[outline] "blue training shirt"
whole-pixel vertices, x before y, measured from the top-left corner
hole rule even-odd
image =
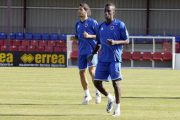
[[[96,28],[98,24],[96,20],[89,18],[83,22],[81,20],[77,21],[75,25],[76,33],[75,37],[78,38],[78,43],[79,47],[78,50],[78,55],[89,54],[91,54],[94,49],[96,44],[96,40],[94,39],[88,38],[84,38],[84,35],[83,34],[85,30],[88,34],[92,35],[96,35]]]
[[[121,59],[122,53],[123,45],[108,45],[107,39],[120,40],[124,40],[129,39],[129,37],[125,24],[123,22],[116,19],[110,23],[108,25],[105,21],[98,25],[97,28],[98,31],[96,37],[96,41],[101,44],[101,50],[100,54],[99,59],[98,61],[105,62],[110,62],[117,61],[121,62],[123,60]]]

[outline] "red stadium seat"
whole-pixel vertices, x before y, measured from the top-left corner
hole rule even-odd
[[[77,59],[78,57],[78,51],[72,51],[71,58],[72,59]]]
[[[0,46],[1,46],[5,45],[3,43],[3,39],[0,39]]]
[[[38,46],[38,40],[31,40],[31,41],[30,45],[33,46]]]
[[[10,51],[17,51],[17,46],[10,46]]]
[[[36,51],[43,52],[44,50],[44,46],[37,46],[36,49]]]
[[[39,42],[39,46],[47,46],[47,41],[45,40],[40,40]]]
[[[22,46],[29,46],[29,40],[22,40]]]
[[[172,53],[170,52],[165,52],[163,57],[163,61],[172,61]]]
[[[45,52],[53,52],[53,47],[49,46],[45,46]]]
[[[57,40],[57,42],[56,46],[63,47],[65,46],[64,41],[65,40]]]
[[[4,45],[7,45],[7,39],[4,40]],[[12,45],[12,40],[10,40],[10,45]]]
[[[35,46],[28,46],[27,51],[35,51]]]
[[[142,60],[152,60],[152,57],[151,52],[145,52],[144,51]]]
[[[164,42],[163,44],[163,48],[167,48],[170,49],[171,47],[171,43],[169,42]]]
[[[5,45],[1,46],[1,51],[7,51],[7,47],[8,46]]]
[[[19,46],[19,51],[26,51],[26,46]]]
[[[162,48],[161,52],[163,53],[166,52],[170,52],[172,50],[168,48]]]
[[[19,40],[21,39],[14,39],[13,41],[13,45],[16,46],[20,46],[21,41]]]
[[[67,52],[67,47],[64,47],[63,50],[63,52]]]
[[[161,52],[155,52],[153,56],[153,60],[162,61],[162,56]]]
[[[123,52],[122,56],[122,60],[131,60],[131,53],[129,52]]]
[[[54,52],[62,52],[62,47],[54,47]]]
[[[134,52],[133,52],[132,56],[132,60],[141,60],[141,53],[137,51],[136,51]]]
[[[55,40],[48,40],[48,46],[54,47],[55,45]]]

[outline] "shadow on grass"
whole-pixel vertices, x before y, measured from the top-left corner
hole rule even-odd
[[[135,99],[180,99],[180,97],[120,97],[122,98]]]

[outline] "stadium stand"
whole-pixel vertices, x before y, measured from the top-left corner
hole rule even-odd
[[[72,51],[71,58],[72,59],[77,59],[78,57],[78,51]]]
[[[123,52],[122,56],[122,60],[131,60],[131,53],[129,52]]]
[[[16,46],[20,46],[21,42],[20,39],[14,39],[13,41],[13,45]]]
[[[36,51],[43,52],[44,50],[44,46],[37,46],[36,49]]]
[[[60,40],[66,40],[67,34],[60,34],[59,39]]]
[[[163,48],[165,48],[170,49],[171,47],[171,43],[169,42],[163,42]]]
[[[7,51],[7,47],[8,46],[5,45],[1,46],[1,51]]]
[[[42,33],[42,40],[49,40],[50,36],[49,37],[49,33]]]
[[[22,46],[29,46],[30,44],[29,45],[29,40],[22,40]]]
[[[170,52],[165,52],[163,57],[163,61],[172,61],[172,53]]]
[[[152,60],[152,57],[151,52],[145,52],[144,51],[142,60]]]
[[[56,33],[51,33],[50,40],[58,40],[58,34]]]
[[[30,45],[33,46],[38,46],[38,40],[30,40]]]
[[[26,46],[19,46],[19,51],[26,51]]]
[[[4,40],[4,45],[7,45],[7,39]],[[10,45],[12,45],[12,40],[10,40]]]
[[[145,42],[145,38],[137,38],[136,41],[139,42]],[[138,34],[138,36],[145,36],[145,34]]]
[[[151,38],[146,38],[146,42],[152,42],[154,40]],[[152,37],[155,35],[149,34],[145,35],[147,36]]]
[[[10,39],[15,39],[16,37],[14,32],[11,32],[10,35]]]
[[[57,42],[56,46],[63,47],[65,46],[64,41],[65,40],[57,40]]]
[[[20,40],[24,39],[24,34],[22,32],[18,32],[17,34],[16,32],[16,39],[22,39]]]
[[[7,39],[7,33],[5,32],[0,32],[0,39]]]
[[[0,46],[4,45],[3,40],[4,39],[0,39]]]
[[[58,46],[54,47],[54,52],[62,52],[62,47],[56,47]]]
[[[133,52],[132,56],[132,60],[141,60],[141,52],[137,51],[136,51],[134,52]]]
[[[17,51],[17,46],[16,46],[12,45],[14,46],[10,46],[10,51]]]
[[[25,39],[30,40],[32,39],[32,33],[25,33]]]
[[[48,40],[48,46],[54,47],[55,45],[55,40]]]
[[[45,52],[53,52],[53,47],[49,46],[45,46]]]
[[[165,40],[161,39],[155,39],[155,42],[163,42]],[[157,34],[154,36],[158,37],[162,37],[164,35],[160,34]]]
[[[67,47],[64,47],[63,50],[63,52],[67,52]]]
[[[161,52],[155,52],[153,56],[153,60],[162,61],[162,56]]]
[[[33,35],[33,39],[36,40],[40,40],[41,38],[41,33],[34,33]]]
[[[39,46],[47,46],[47,41],[45,40],[40,40],[39,42]]]
[[[35,51],[35,46],[30,46],[32,45],[28,46],[27,51]]]

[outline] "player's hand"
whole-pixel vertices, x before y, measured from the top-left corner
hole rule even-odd
[[[88,63],[90,64],[93,58],[93,54],[91,54],[88,58]]]
[[[84,38],[89,38],[89,35],[85,30],[83,34],[84,36]]]
[[[75,36],[71,36],[70,39],[70,40],[74,40],[75,38]]]
[[[107,39],[108,45],[115,45],[116,43],[117,42],[112,39]]]

